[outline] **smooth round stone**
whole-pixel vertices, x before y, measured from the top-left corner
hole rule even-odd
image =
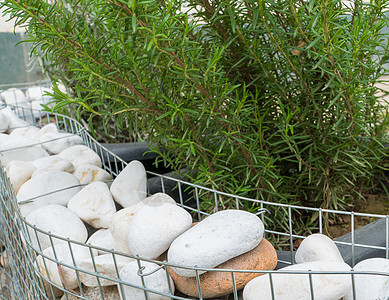
[[[36,169],[36,167],[32,164],[28,162],[18,161],[12,161],[6,165],[6,172],[16,193],[18,192],[20,188],[24,183],[30,179],[33,173]]]
[[[389,276],[385,276],[362,274],[354,274],[355,290],[355,299],[361,300],[380,299],[389,299]],[[384,258],[370,258],[360,262],[353,267],[354,271],[363,271],[383,273],[389,273],[389,260]],[[352,288],[344,298],[344,300],[353,300],[353,293]]]
[[[57,155],[51,155],[53,156],[46,157],[32,161],[31,162],[36,168],[35,172],[32,175],[32,177],[48,171],[61,171],[71,173],[74,171],[74,167],[72,163],[68,160],[61,157]]]
[[[95,228],[108,228],[111,222],[113,216],[116,212],[116,207],[107,185],[102,182],[93,182],[84,187],[84,188],[70,199],[68,204],[68,208],[78,215],[81,219]]]
[[[41,230],[48,232],[61,237],[66,238],[83,243],[87,240],[87,229],[79,217],[66,207],[58,205],[45,205],[35,210],[26,217],[27,222]],[[31,239],[32,244],[36,249],[43,250],[51,246],[50,238],[47,234],[37,231],[35,232],[34,228],[28,226],[28,231],[29,235],[26,238],[27,240]],[[52,237],[53,244],[67,243],[64,240]]]
[[[116,242],[118,251],[128,254],[131,254],[130,250],[128,246],[128,235],[130,224],[137,211],[146,205],[152,203],[166,203],[177,204],[169,195],[162,193],[157,193],[153,195],[146,198],[140,202],[134,205],[124,208],[120,210],[113,216],[111,224],[109,228]]]
[[[140,261],[141,267],[145,267],[142,271],[143,274],[152,273],[149,275],[144,277],[144,286],[149,289],[153,291],[169,294],[174,294],[174,290],[175,290],[173,281],[169,275],[169,281],[165,270],[156,264],[150,262]],[[120,272],[120,276],[121,280],[127,283],[143,287],[141,277],[137,273],[139,269],[138,263],[136,260],[125,265]],[[124,293],[125,299],[138,300],[146,300],[144,290],[126,285],[122,284],[117,286],[120,294]],[[148,300],[170,300],[170,297],[157,294],[151,292],[147,292]],[[156,272],[152,272],[156,270]]]
[[[119,251],[117,248],[116,243],[109,229],[100,229],[94,233],[90,236],[86,243],[91,245],[94,246],[106,249],[112,251]],[[97,254],[100,255],[107,254],[107,251],[96,249],[97,250]]]
[[[112,286],[92,287],[85,287],[85,285],[82,289],[82,294],[79,289],[74,290],[73,292],[85,298],[86,299],[93,299],[116,300],[120,300],[120,298],[118,290],[116,286]],[[71,294],[64,294],[60,300],[80,300],[80,297],[75,296]],[[131,299],[127,299],[125,300],[129,300]]]
[[[70,173],[57,171],[48,171],[33,177],[21,186],[17,194],[17,199],[18,203],[31,199],[32,201],[28,203],[20,204],[20,209],[23,216],[27,216],[31,212],[40,207],[49,204],[56,204],[66,206],[71,198],[81,190],[78,179]]]
[[[146,190],[147,186],[147,180],[146,171],[142,163],[138,161],[134,160],[127,165],[120,173],[115,179],[112,184],[110,189],[115,201],[124,207],[127,207],[138,203],[146,198],[147,192]]]
[[[47,134],[52,133],[58,133],[58,128],[56,124],[55,123],[52,123],[45,125],[36,132],[31,138],[37,141],[40,141],[41,137],[42,137]]]
[[[259,245],[252,250],[246,253],[231,259],[215,268],[219,269],[250,270],[273,270],[277,264],[277,254],[272,244],[263,238]],[[201,293],[204,298],[211,298],[224,296],[233,292],[233,284],[231,272],[207,272],[199,276],[201,284]],[[177,274],[169,267],[169,273],[173,280],[177,290],[191,297],[199,297],[199,291],[196,277],[184,277]],[[250,280],[264,274],[258,273],[234,273],[235,279],[235,283],[237,290],[242,289]]]
[[[37,258],[37,263],[39,270],[43,275],[45,277],[50,279],[51,281],[60,286],[64,285],[68,289],[73,289],[79,286],[76,272],[74,269],[60,265],[46,257],[53,259],[61,263],[75,267],[80,268],[80,262],[86,259],[90,259],[90,251],[87,247],[72,243],[70,247],[68,243],[62,243],[46,248],[43,252],[43,256],[39,255]],[[60,279],[62,274],[62,280]]]
[[[211,215],[181,235],[172,243],[168,252],[168,261],[175,265],[187,267],[213,268],[235,257],[254,249],[262,239],[264,231],[264,226],[261,220],[255,215],[246,211],[236,210],[224,210]],[[172,268],[176,273],[185,277],[192,277],[196,276],[196,272],[192,270],[179,268]],[[199,271],[198,274],[203,274],[203,271]]]
[[[76,135],[68,133],[58,132],[52,132],[42,135],[39,140],[42,144],[43,148],[47,151],[52,154],[58,154],[68,148],[75,145],[80,145],[84,144],[82,138]]]
[[[31,145],[35,142],[20,138],[13,138],[0,144],[0,150],[1,154],[0,159],[1,163],[5,166],[11,161],[15,160],[24,161],[32,161],[43,157],[47,157],[50,155],[39,145]]]
[[[114,279],[118,279],[118,275],[117,271],[121,272],[120,271],[125,265],[134,260],[134,259],[119,255],[115,255],[115,260],[112,254],[105,254],[94,257],[94,262],[89,258],[81,261],[79,267],[83,270],[103,276]],[[102,278],[97,279],[97,275],[90,275],[84,272],[80,272],[80,278],[82,283],[87,286],[92,287],[99,286],[99,284],[102,286],[116,285],[117,283],[114,281]]]
[[[321,234],[312,234],[303,240],[296,252],[295,257],[295,263],[301,263],[313,261],[336,261],[343,262],[343,259],[336,245],[330,238],[325,235]]]
[[[8,128],[7,132],[11,134],[13,130],[17,128],[27,127],[31,125],[27,122],[19,118],[12,110],[7,107],[1,110],[1,112],[8,120]]]
[[[77,177],[81,184],[87,184],[98,181],[105,181],[112,180],[112,176],[106,171],[94,165],[88,164],[80,164],[82,165],[75,166],[75,171],[74,169],[73,175]]]
[[[168,249],[171,243],[181,234],[191,227],[192,223],[192,217],[186,210],[174,204],[157,202],[152,202],[137,211],[129,227],[128,238],[128,244],[131,253],[147,259],[155,259]]]
[[[83,164],[90,164],[95,165],[100,168],[102,167],[102,163],[100,158],[96,152],[84,145],[74,145],[76,146],[72,146],[58,154],[60,156],[68,160],[75,166],[77,166]]]
[[[27,100],[24,94],[20,89],[12,88],[5,91],[0,94],[3,101],[8,105],[22,105],[26,103],[28,101]]]
[[[308,274],[284,274],[277,272],[272,274],[272,282],[275,298],[278,300],[302,299],[312,300]],[[326,300],[333,300],[341,299],[349,290],[351,286],[351,276],[346,274],[311,274],[313,290],[315,299]],[[347,272],[351,269],[345,262],[325,261],[315,261],[299,264],[297,264],[280,269],[279,271],[286,271],[291,272],[295,271],[340,272]],[[244,300],[272,300],[271,286],[268,273],[250,281],[244,288],[243,295]]]

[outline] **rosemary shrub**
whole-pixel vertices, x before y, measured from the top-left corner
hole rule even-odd
[[[388,24],[386,13],[389,1],[377,0],[365,1],[309,0],[213,0],[55,0],[5,0],[0,5],[19,25],[28,21],[27,30],[35,52],[42,55],[44,64],[54,82],[61,81],[73,91],[69,96],[56,89],[56,111],[71,106],[77,108],[77,118],[87,117],[92,127],[95,117],[109,128],[114,120],[118,129],[139,131],[151,142],[158,143],[163,163],[178,171],[186,169],[195,183],[226,192],[270,201],[328,208],[337,208],[358,195],[362,185],[385,185],[387,178],[380,176],[388,164],[388,150],[383,143],[389,118],[386,104],[376,97],[380,91],[376,86],[385,71],[388,54],[388,38],[382,31]],[[204,205],[211,211],[215,209],[215,198],[204,195]],[[235,199],[219,200],[219,209],[235,205]]]

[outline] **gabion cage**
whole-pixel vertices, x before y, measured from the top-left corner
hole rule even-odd
[[[170,279],[168,269],[172,265],[165,260],[159,261],[145,259],[74,241],[44,231],[29,224],[21,215],[13,188],[3,166],[0,171],[0,220],[1,224],[0,241],[2,248],[2,266],[0,270],[0,299],[61,299],[81,299],[107,299],[105,283],[109,282],[118,289],[122,299],[126,299],[123,290],[128,285],[144,291],[144,299],[149,299],[153,295],[158,294],[171,299],[194,299],[178,292],[174,292],[171,285],[169,293],[162,293],[147,286],[145,278],[158,270],[163,270],[170,285]],[[279,266],[294,264],[295,241],[306,238],[298,233],[294,227],[293,216],[299,214],[315,215],[318,220],[317,232],[321,233],[325,232],[325,223],[340,216],[350,219],[349,238],[335,241],[343,254],[347,254],[350,259],[348,263],[353,267],[359,260],[357,253],[372,250],[377,257],[389,258],[389,217],[384,215],[339,211],[273,203],[258,199],[252,199],[229,194],[206,188],[169,176],[148,172],[149,182],[148,193],[164,192],[172,195],[178,204],[191,213],[194,221],[200,221],[209,214],[202,208],[201,201],[206,197],[214,200],[214,213],[222,209],[220,199],[228,199],[234,203],[236,209],[244,209],[247,203],[256,204],[258,209],[256,213],[262,220],[265,226],[265,236],[281,239],[286,242],[283,246],[283,251],[278,251],[279,256],[278,260]],[[12,107],[15,113],[35,126],[40,127],[50,122],[55,123],[60,131],[76,134],[81,137],[85,145],[94,150],[101,158],[104,168],[114,177],[127,165],[124,161],[98,143],[85,129],[80,123],[67,116],[40,111],[35,111],[25,106],[17,105]],[[195,271],[199,299],[203,299],[199,271],[216,272],[224,272],[230,275],[231,293],[221,299],[243,299],[234,279],[240,273],[259,273],[268,274],[270,281],[269,289],[272,299],[277,299],[272,286],[272,277],[280,273],[290,273],[290,271],[259,270],[206,269],[200,268],[190,268]],[[74,270],[79,280],[80,274],[86,274],[95,278],[97,285],[93,296],[85,292],[85,286],[78,280],[78,287],[70,289],[63,284],[58,284],[48,277],[49,271],[47,266],[51,263],[55,263],[59,270]],[[53,239],[63,240],[73,259],[73,264],[67,264],[55,259],[56,255],[54,250],[54,257],[45,255],[41,246],[35,247],[31,241],[34,235],[46,235],[53,246]],[[381,243],[367,243],[360,239],[356,233],[356,222],[358,218],[369,218],[381,223]],[[120,279],[118,261],[124,257],[132,258],[138,262],[138,274],[141,278],[142,285],[131,284]],[[358,274],[365,274],[371,276],[389,276],[389,273],[377,272],[358,272],[351,270],[347,272],[326,272],[298,271],[292,272],[306,275],[311,289],[311,299],[316,299],[313,288],[315,277],[323,274],[334,275],[344,274],[350,277],[354,291],[356,289],[354,277]],[[94,253],[95,249],[111,255],[116,268],[116,275],[109,277],[100,274],[96,266]],[[88,249],[96,272],[84,271],[75,262],[73,253],[74,247],[84,247]],[[271,229],[266,226],[269,215],[282,210],[289,226],[283,231]],[[150,272],[144,272],[144,262],[155,262],[160,267]],[[45,267],[38,267],[37,260],[39,256],[43,259]],[[24,91],[28,88],[28,84],[16,87]],[[0,86],[0,92],[6,88]],[[353,298],[357,299],[354,293]]]

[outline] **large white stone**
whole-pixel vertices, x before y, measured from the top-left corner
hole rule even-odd
[[[25,105],[27,101],[25,96],[23,92],[19,89],[15,88],[11,88],[1,93],[1,99],[8,105]]]
[[[11,135],[4,133],[0,133],[0,144],[2,144],[2,143],[7,141],[12,140],[13,137]]]
[[[360,300],[365,300],[376,299],[385,300],[389,299],[389,275],[385,276],[362,274],[354,274],[355,292],[355,299]],[[354,271],[364,271],[382,273],[389,273],[389,260],[384,258],[370,258],[360,262],[354,267]],[[353,292],[351,288],[348,293],[344,298],[344,300],[353,300]]]
[[[31,125],[27,122],[19,118],[10,108],[6,107],[1,110],[1,112],[8,120],[8,133],[12,133],[13,130],[17,128],[27,127]]]
[[[37,141],[40,141],[41,137],[47,134],[52,133],[58,133],[58,129],[56,124],[54,123],[50,123],[45,125],[36,132],[31,138]]]
[[[157,264],[149,262],[141,261],[140,264],[144,269],[140,271],[144,274],[151,273],[151,274],[143,277],[145,287],[153,291],[169,294],[174,294],[175,289],[173,281],[170,276],[168,278],[165,269],[161,269]],[[120,272],[121,281],[141,287],[143,287],[141,278],[138,274],[139,268],[137,260],[125,265]],[[124,299],[122,293],[124,293],[125,299],[138,300],[146,300],[144,290],[123,284],[119,284],[118,289],[122,299]],[[151,292],[147,292],[147,300],[169,300],[170,297],[157,294]],[[152,272],[158,270],[153,273]]]
[[[128,244],[131,253],[147,259],[155,259],[168,249],[171,243],[181,234],[191,227],[192,223],[192,217],[186,210],[174,204],[168,203],[152,202],[140,209],[135,215],[129,227],[128,238]]]
[[[91,253],[87,246],[84,246],[76,244],[61,243],[47,248],[43,251],[43,256],[39,255],[37,258],[37,265],[40,272],[44,277],[49,279],[56,284],[60,286],[63,286],[67,289],[74,289],[79,286],[78,281],[77,274],[74,268],[79,268],[81,261],[88,259],[90,260]],[[63,264],[61,265],[47,258],[55,259],[54,260]],[[63,266],[68,264],[70,267]]]
[[[15,191],[17,193],[22,185],[31,178],[31,176],[36,169],[36,167],[32,164],[28,162],[18,161],[12,161],[7,164],[6,168],[6,172]]]
[[[84,144],[82,138],[76,135],[68,133],[58,132],[50,132],[41,136],[39,140],[42,144],[43,148],[47,151],[52,154],[58,154],[70,147],[76,145],[80,145]]]
[[[69,209],[63,206],[57,205],[45,205],[31,212],[26,218],[27,222],[39,229],[61,237],[66,238],[83,243],[87,241],[87,230],[81,219]],[[32,227],[28,227],[28,236],[25,238],[28,242],[31,238],[32,246],[39,250],[43,250],[52,245],[48,234],[39,231],[35,231]],[[54,245],[66,242],[66,241],[53,237],[52,240]]]
[[[66,159],[73,163],[74,167],[82,164],[91,164],[101,168],[102,167],[102,163],[100,158],[97,153],[96,153],[91,149],[84,145],[74,145],[76,146],[72,146],[58,154],[60,156]]]
[[[71,198],[81,190],[78,179],[70,173],[58,171],[48,171],[33,177],[21,186],[17,194],[17,200],[19,204],[22,215],[26,216],[34,210],[44,205],[51,204],[56,204],[66,206]],[[21,202],[31,199],[32,201],[24,204],[20,203]]]
[[[272,274],[272,281],[275,298],[272,298],[270,278],[268,274],[257,277],[250,281],[244,288],[243,295],[243,300],[289,300],[293,299],[306,300],[312,300],[308,274],[282,274],[277,272]],[[337,300],[343,298],[351,286],[351,276],[344,274],[311,274],[313,285],[314,299],[327,300]],[[278,270],[283,271],[294,272],[298,271],[339,272],[348,272],[351,268],[346,264],[342,262],[328,261],[316,261],[289,266]]]
[[[13,138],[3,142],[0,146],[0,153],[1,151],[0,159],[1,163],[5,166],[11,161],[15,160],[24,161],[32,161],[40,158],[50,156],[40,145],[33,145],[33,141],[19,137],[17,138]]]
[[[343,259],[336,245],[330,238],[325,235],[321,234],[312,234],[303,240],[296,252],[295,257],[295,263],[301,263],[313,261],[336,261],[343,262]]]
[[[80,268],[86,271],[114,279],[118,279],[118,273],[125,265],[134,260],[134,259],[119,255],[115,255],[115,260],[112,254],[105,254],[94,257],[94,262],[89,258],[84,260],[80,262]],[[80,274],[81,282],[85,285],[90,287],[99,286],[99,285],[104,286],[114,285],[117,283],[111,280],[100,278],[98,283],[97,275],[90,275],[81,271]]]
[[[71,198],[67,206],[85,222],[96,228],[108,228],[111,222],[113,216],[116,212],[116,207],[108,187],[105,183],[99,181],[88,184],[83,189]]]
[[[91,245],[94,246],[103,248],[109,250],[118,251],[116,243],[109,229],[101,229],[99,230],[98,230],[90,236],[86,243]],[[97,249],[97,254],[100,255],[107,254],[108,252],[103,250]]]
[[[162,193],[157,193],[153,195],[146,198],[140,202],[136,204],[122,209],[115,213],[115,215],[113,216],[111,224],[109,228],[116,242],[118,251],[128,254],[132,254],[128,246],[128,235],[130,224],[137,211],[146,205],[152,203],[168,203],[175,204],[176,202],[169,195]]]
[[[122,205],[123,207],[127,207],[138,203],[147,197],[147,192],[146,190],[147,186],[147,180],[146,171],[142,163],[138,161],[132,161],[125,167],[115,179],[112,184],[110,189],[115,201]]]
[[[261,220],[255,215],[246,211],[236,210],[224,210],[216,213],[208,217],[195,226],[191,228],[176,239],[172,243],[168,252],[168,261],[173,264],[180,266],[192,267],[213,268],[230,259],[254,249],[258,245],[262,239],[264,231],[264,226]],[[181,268],[172,268],[176,273],[185,277],[191,277],[196,276],[195,271]],[[200,270],[199,274],[205,273]]]
[[[105,181],[112,180],[112,178],[110,174],[106,171],[94,165],[88,164],[80,164],[82,165],[75,166],[75,171],[74,169],[73,175],[77,177],[81,184],[88,184],[92,182],[101,181]]]
[[[61,157],[57,155],[51,155],[53,156],[46,157],[32,161],[31,162],[36,168],[36,169],[32,176],[33,177],[42,173],[50,171],[61,171],[71,173],[74,171],[74,167],[72,163],[68,160]]]

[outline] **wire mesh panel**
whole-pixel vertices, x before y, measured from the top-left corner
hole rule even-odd
[[[173,265],[167,261],[166,256],[161,256],[156,261],[129,255],[108,249],[67,239],[32,225],[21,215],[14,190],[5,171],[1,167],[0,174],[0,220],[1,224],[0,241],[2,248],[0,275],[0,298],[5,299],[118,299],[128,299],[128,289],[137,289],[140,299],[155,299],[157,294],[162,299],[203,299],[205,289],[203,273],[217,273],[230,290],[229,295],[217,299],[241,299],[241,278],[250,274],[265,274],[263,278],[267,278],[266,293],[270,295],[268,299],[277,299],[278,283],[282,275],[293,273],[305,276],[304,281],[310,291],[310,299],[321,299],[314,293],[318,281],[334,278],[346,278],[351,290],[355,290],[355,277],[363,274],[370,276],[389,276],[387,272],[376,272],[298,270],[247,270],[215,268],[187,267]],[[335,240],[343,254],[348,254],[350,258],[349,264],[353,267],[360,259],[357,253],[363,250],[374,250],[375,256],[388,258],[389,240],[389,227],[388,216],[304,207],[275,203],[233,195],[206,188],[169,176],[148,172],[148,194],[161,192],[171,195],[181,207],[185,208],[191,215],[194,221],[201,221],[211,213],[223,210],[223,204],[227,201],[234,204],[237,210],[249,210],[260,218],[265,226],[265,238],[281,249],[278,253],[278,263],[284,266],[293,265],[296,243],[306,237],[295,224],[296,217],[301,215],[314,216],[318,220],[314,232],[326,233],[328,225],[333,220],[341,218],[347,220],[349,234],[347,238]],[[33,110],[25,106],[10,106],[14,112],[34,126],[41,127],[50,123],[56,124],[59,131],[71,133],[80,136],[84,144],[96,152],[101,158],[104,168],[115,178],[126,165],[124,161],[95,141],[78,122],[66,116]],[[356,234],[358,219],[367,219],[373,219],[381,224],[383,237],[380,243],[365,243]],[[187,296],[175,290],[174,281],[171,276],[171,267],[191,270],[195,276],[191,277],[195,296]],[[121,270],[131,262],[136,270],[137,279],[136,283],[123,280]],[[155,286],[152,278],[163,278],[166,285],[164,291]],[[282,224],[274,224],[274,218],[283,220]],[[105,267],[108,263],[111,266],[109,270]],[[355,293],[351,298],[356,299]]]

